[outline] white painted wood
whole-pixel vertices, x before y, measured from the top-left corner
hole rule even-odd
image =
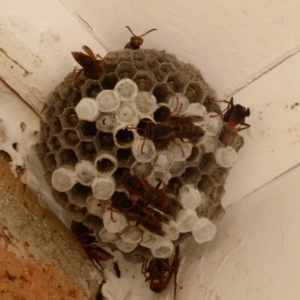
[[[22,169],[29,153],[34,145],[39,141],[39,118],[29,106],[25,103],[12,91],[0,81],[0,92],[1,90],[0,99],[0,150],[4,151],[10,154],[12,160],[11,164],[11,168],[14,173],[16,168]]]
[[[280,1],[258,0],[250,1],[244,0],[238,1],[234,0],[224,1],[220,0],[202,1],[197,0],[181,1],[163,1],[159,0],[143,1],[133,0],[129,1],[107,0],[97,1],[61,0],[68,8],[82,17],[90,26],[101,41],[111,50],[122,48],[129,40],[130,34],[124,26],[129,25],[136,34],[140,35],[152,28],[158,28],[157,32],[150,33],[145,39],[144,47],[148,47],[170,51],[177,55],[179,59],[192,63],[199,67],[208,81],[216,90],[221,98],[230,95],[269,68],[274,63],[288,55],[291,51],[296,52],[300,50],[300,4],[298,0]]]
[[[71,55],[71,51],[81,51],[81,46],[87,44],[101,54],[106,52],[87,31],[59,1],[48,1],[44,0],[38,1],[26,0],[15,2],[4,1],[0,2],[0,32],[1,36],[0,57],[0,77],[11,87],[38,113],[40,112],[47,96],[54,88],[77,65]]]

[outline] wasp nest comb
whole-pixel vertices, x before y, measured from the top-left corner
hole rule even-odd
[[[225,192],[224,184],[230,168],[237,158],[237,152],[244,142],[234,127],[227,127],[220,114],[220,109],[214,100],[215,95],[203,78],[199,70],[191,65],[178,61],[175,56],[164,51],[150,50],[133,50],[126,49],[108,53],[103,60],[102,69],[103,73],[99,80],[88,79],[83,76],[70,74],[56,88],[47,101],[42,112],[41,133],[41,141],[38,148],[40,158],[55,199],[67,212],[71,220],[83,223],[94,231],[98,245],[118,249],[124,253],[126,259],[135,262],[140,262],[142,257],[155,257],[164,258],[172,255],[174,247],[187,236],[192,235],[198,243],[203,243],[213,238],[216,228],[213,222],[225,213],[220,201]]]

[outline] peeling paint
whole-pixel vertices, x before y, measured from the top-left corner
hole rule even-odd
[[[8,55],[8,53],[2,48],[0,48],[0,51],[10,60],[15,64],[19,66],[19,67],[25,71],[24,77],[25,75],[26,77],[29,73],[29,71],[27,70],[19,63],[14,59]]]

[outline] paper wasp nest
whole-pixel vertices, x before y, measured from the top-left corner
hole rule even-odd
[[[70,74],[58,85],[45,104],[42,115],[41,130],[41,141],[37,149],[49,183],[56,201],[66,210],[69,217],[78,222],[82,222],[95,231],[100,246],[118,249],[124,253],[125,258],[133,262],[141,262],[141,257],[169,257],[173,252],[173,248],[187,236],[192,235],[196,241],[200,243],[210,240],[214,235],[216,229],[213,222],[222,217],[224,210],[221,204],[221,199],[225,192],[223,187],[230,168],[236,159],[237,151],[243,146],[243,139],[237,133],[236,129],[224,126],[219,107],[212,99],[216,99],[214,92],[204,80],[199,70],[192,65],[178,61],[175,56],[164,51],[143,49],[134,51],[126,49],[108,53],[105,58],[103,66],[104,75],[98,80],[83,80]],[[119,180],[126,170],[155,187],[160,179],[165,184],[160,186],[165,193],[179,203],[180,209],[174,216],[167,216],[168,222],[162,222],[164,236],[157,235],[132,221],[128,221],[122,212],[112,208],[112,198],[121,194],[131,197]],[[163,139],[156,141],[150,138],[145,138],[145,133],[141,127],[141,119],[146,120],[144,125],[168,122],[175,116],[202,116],[203,120],[195,124],[203,134],[192,143],[183,142],[179,139]]]

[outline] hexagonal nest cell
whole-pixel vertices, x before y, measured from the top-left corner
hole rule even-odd
[[[204,80],[199,70],[190,64],[181,62],[172,54],[151,49],[135,50],[126,49],[108,53],[102,62],[103,73],[99,80],[92,80],[80,74],[76,77],[71,73],[58,85],[48,99],[42,112],[41,133],[41,140],[37,147],[39,156],[55,199],[71,219],[83,223],[94,231],[98,245],[119,249],[128,261],[139,263],[144,258],[154,257],[165,258],[171,255],[175,246],[191,234],[199,244],[212,238],[215,232],[214,221],[220,219],[225,212],[220,201],[224,193],[224,184],[230,168],[236,159],[237,152],[243,145],[243,139],[235,128],[229,128],[222,117],[215,93]]]

